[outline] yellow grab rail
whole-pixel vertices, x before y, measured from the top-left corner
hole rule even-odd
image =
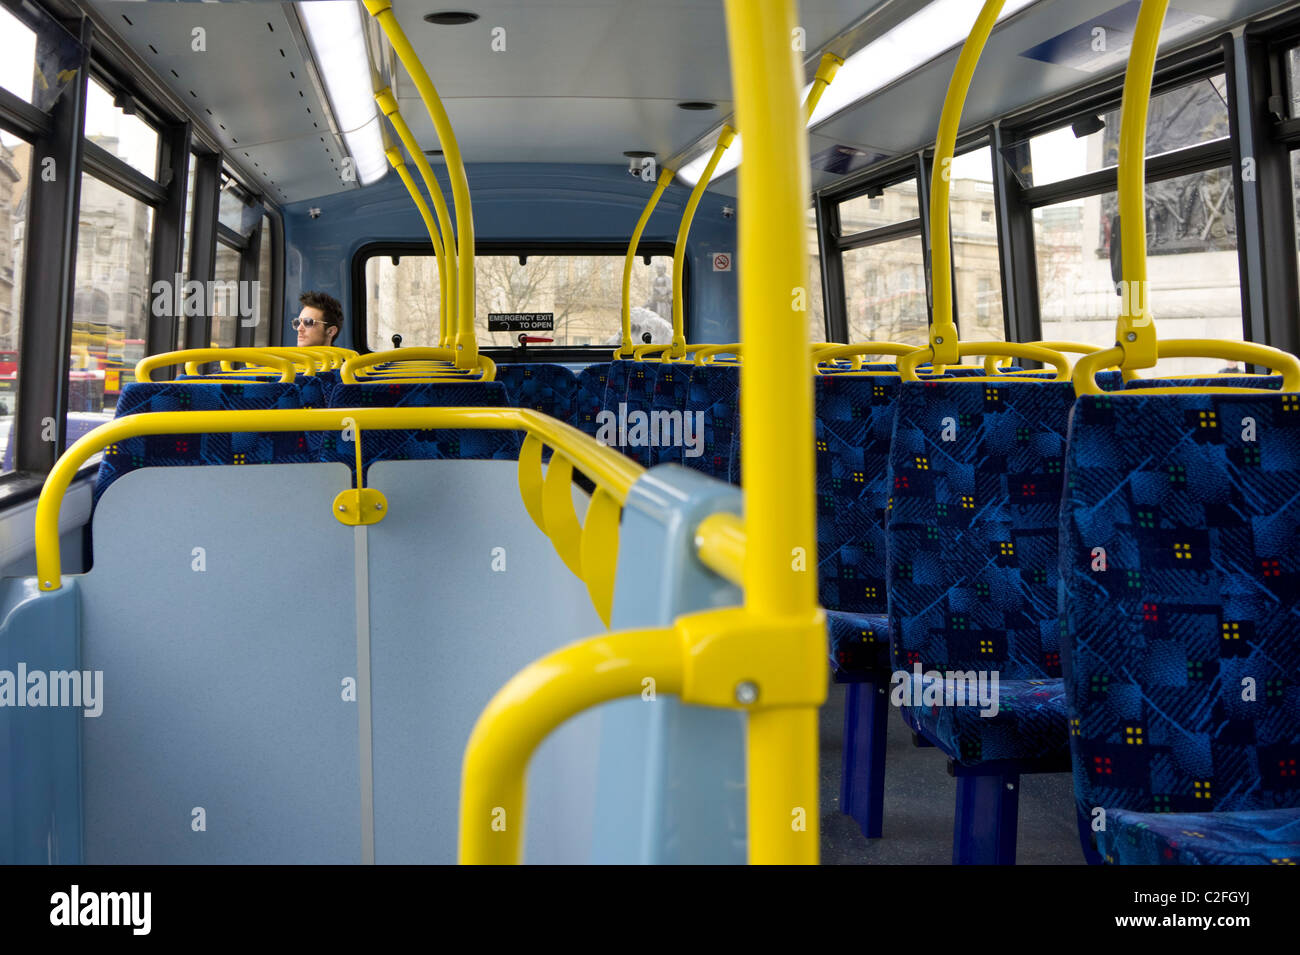
[[[1094,353],[1102,350],[1101,346],[1086,343],[1069,341],[1038,341],[1026,343],[1068,354],[1078,354],[1085,355]],[[1000,373],[1009,374],[1024,373],[1024,369],[1016,369],[1002,370],[1007,366],[1001,365],[1004,361],[1009,363],[1015,360],[1009,355],[990,354],[986,356],[983,363],[985,371],[991,375]]]
[[[686,344],[684,333],[684,297],[683,293],[684,269],[688,235],[698,206],[716,168],[726,150],[735,139],[735,130],[724,124],[709,160],[693,188],[680,221],[674,248],[673,271],[672,316],[673,334],[671,347],[668,352],[669,357],[680,357],[685,354]]]
[[[295,364],[292,359],[261,348],[203,348],[174,351],[146,357],[137,362],[135,369],[136,381],[151,382],[151,374],[154,369],[180,364],[194,363],[196,367],[199,363],[234,361],[273,367],[281,374],[280,382],[291,383],[295,381]]]
[[[930,207],[932,300],[933,318],[929,334],[930,348],[935,365],[957,365],[957,331],[953,317],[952,262],[949,211],[951,166],[962,111],[977,63],[1004,4],[1004,0],[986,0],[963,46],[945,97],[938,130],[932,174]]]
[[[333,358],[315,354],[306,347],[300,348],[276,346],[258,346],[260,350],[268,354],[290,358],[304,374],[313,375],[333,364]],[[238,372],[234,367],[235,362],[229,359],[221,361],[222,372]],[[264,367],[259,369],[253,366],[246,366],[245,371],[265,373],[270,369]],[[202,363],[191,361],[186,363],[186,373],[197,373],[189,371],[192,367],[196,369]]]
[[[436,88],[393,13],[390,0],[365,0],[366,9],[378,22],[413,81],[434,125],[444,154],[453,196],[457,237],[457,263],[458,328],[454,344],[457,368],[477,368],[478,352],[474,326],[475,308],[475,234],[471,204],[465,169],[459,146]]]
[[[1145,190],[1145,160],[1147,117],[1159,37],[1169,0],[1143,0],[1134,31],[1122,96],[1118,162],[1118,208],[1120,220],[1121,262],[1121,304],[1116,333],[1116,345],[1124,352],[1120,368],[1139,369],[1153,366],[1157,362],[1156,336],[1147,278]]]
[[[861,367],[863,356],[878,354],[899,357],[926,350],[915,345],[892,342],[864,342],[845,344],[829,344],[824,347],[814,349],[812,357],[815,371],[817,365],[841,358],[852,358],[856,360],[855,370]]]
[[[448,274],[448,260],[445,253],[445,245],[432,213],[409,172],[399,150],[391,147],[385,153],[391,165],[398,174],[417,208],[428,233],[434,250],[439,279],[440,312],[439,345],[446,348],[449,335],[448,306],[449,295]],[[440,187],[437,194],[441,198]]]
[[[594,510],[589,506],[582,541],[583,561],[580,574],[607,624],[613,589],[612,565],[617,559],[618,524],[617,513],[644,469],[630,459],[570,425],[529,409],[477,408],[370,408],[160,412],[130,415],[105,423],[78,440],[58,459],[42,490],[35,515],[35,549],[40,591],[58,590],[62,586],[58,523],[63,498],[78,469],[95,453],[126,438],[160,434],[296,431],[389,430],[473,429],[526,431],[527,435],[519,462],[520,491],[526,510],[547,536],[569,532],[569,515],[546,500],[541,461],[542,447],[552,447],[552,469],[560,461],[577,468],[596,484],[598,494],[610,499]],[[611,522],[609,512],[611,506],[616,510]]]
[[[738,360],[742,358],[743,345],[738,343],[699,346],[694,349],[693,364],[699,364],[712,363],[714,355],[725,354],[734,354]]]
[[[572,644],[536,661],[514,676],[494,697],[475,724],[463,761],[458,854],[460,862],[476,864],[512,864],[521,861],[525,812],[525,773],[532,754],[546,737],[576,713],[614,699],[643,693],[646,679],[654,680],[655,693],[680,694],[683,681],[682,651],[676,634],[668,629],[615,632]]]
[[[409,361],[421,362],[434,361],[455,361],[459,353],[447,348],[415,347],[406,347],[396,349],[359,355],[347,360],[340,372],[342,383],[357,384],[356,371],[379,364]],[[481,371],[481,379],[474,380],[491,381],[495,378],[495,363],[486,356],[476,354],[476,368]],[[448,368],[448,372],[457,372],[456,368]]]
[[[1268,368],[1283,376],[1282,392],[1300,391],[1300,358],[1274,347],[1242,342],[1189,339],[1159,341],[1155,342],[1157,359],[1181,357],[1206,357],[1244,362]],[[1120,345],[1082,357],[1076,364],[1072,378],[1077,394],[1103,394],[1102,389],[1096,384],[1095,375],[1099,371],[1125,361],[1125,351]],[[1258,393],[1259,389],[1247,387],[1172,386],[1145,388],[1138,393],[1144,395],[1196,392],[1217,393]]]
[[[1055,378],[1050,380],[1063,381],[1070,380],[1071,372],[1069,359],[1058,352],[1036,345],[1002,342],[959,342],[954,357],[994,356],[1010,356],[1055,365],[1057,372]],[[898,363],[899,373],[903,381],[921,381],[916,371],[917,366],[929,357],[931,349],[925,348],[916,350],[900,358]],[[965,382],[980,381],[1021,382],[1025,383],[1042,382],[1050,379],[1030,378],[1000,374],[988,376],[973,376],[954,380]]]
[[[825,90],[833,80],[838,70],[844,63],[844,59],[829,51],[824,53],[819,63],[813,82],[803,106],[803,119],[805,125],[809,122]]]
[[[697,553],[702,563],[720,576],[739,586],[744,582],[745,526],[742,518],[730,513],[716,513],[705,518],[696,529],[695,542]]]
[[[630,301],[632,272],[637,250],[641,236],[661,196],[676,174],[674,170],[664,167],[661,171],[655,187],[638,220],[631,238],[625,258],[622,285],[622,343],[613,356],[614,360],[633,357],[633,343],[631,339],[631,308]]]

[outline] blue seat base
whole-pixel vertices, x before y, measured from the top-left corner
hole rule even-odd
[[[1095,833],[1098,849],[1109,864],[1171,865],[1300,865],[1300,808],[1250,811],[1199,813],[1152,813],[1113,809],[1107,811],[1104,830]]]

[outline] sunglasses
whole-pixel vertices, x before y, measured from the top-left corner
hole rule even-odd
[[[317,320],[313,318],[294,318],[291,322],[291,326],[295,331],[301,327],[310,328],[314,327],[318,323],[327,326],[330,324],[322,320]]]

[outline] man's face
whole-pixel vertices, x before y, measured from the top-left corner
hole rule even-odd
[[[299,322],[297,332],[298,338],[297,342],[299,346],[315,346],[331,344],[334,332],[332,327],[325,324],[322,310],[304,305],[298,316]]]

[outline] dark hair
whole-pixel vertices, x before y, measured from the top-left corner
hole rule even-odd
[[[336,331],[335,335],[331,342],[336,342],[342,331],[343,313],[341,303],[329,294],[318,291],[305,291],[299,297],[299,305],[316,309],[322,312],[324,324],[335,327]]]

